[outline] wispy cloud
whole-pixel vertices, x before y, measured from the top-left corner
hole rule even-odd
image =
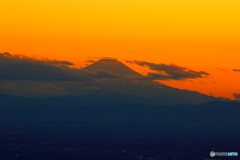
[[[91,59],[89,60],[84,61],[88,63],[93,63],[97,61]]]
[[[228,72],[232,70],[227,69],[217,68],[216,69],[224,72]]]
[[[144,61],[126,61],[129,63],[133,63],[142,66],[148,66],[151,70],[156,71],[158,72],[156,73],[150,72],[147,77],[150,79],[163,80],[172,80],[170,79],[177,80],[181,80],[189,78],[202,78],[205,76],[211,75],[209,73],[202,71],[194,71],[185,67],[181,67],[174,64],[165,64],[159,63],[161,64],[152,63]]]
[[[233,71],[240,72],[240,69],[233,69]]]

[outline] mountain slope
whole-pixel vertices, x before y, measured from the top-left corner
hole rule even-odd
[[[184,90],[167,86],[163,84],[149,80],[136,80],[138,81],[130,80],[104,80],[106,81],[90,82],[86,83],[87,87],[94,87],[104,91],[118,93],[138,96],[152,99],[152,105],[157,105],[162,104],[167,105],[188,104],[196,104],[205,103],[205,102],[218,100],[223,101],[229,101],[228,99],[222,98],[218,98],[199,93],[194,91]],[[96,62],[84,68],[86,70],[94,72],[99,69],[109,71],[115,74],[119,74],[133,76],[143,76],[126,66],[122,63],[115,59],[101,59]]]
[[[139,104],[155,106],[158,105],[165,105],[172,106],[180,104],[188,104],[195,105],[211,101],[229,101],[228,99],[218,98],[211,96],[192,91],[178,89],[153,81],[149,80],[139,79],[138,80],[139,76],[143,76],[126,66],[122,63],[114,59],[102,59],[98,61],[84,68],[84,69],[89,71],[94,72],[99,69],[108,71],[114,74],[118,74],[126,75],[133,78],[109,79],[87,81],[74,83],[57,83],[63,85],[58,87],[65,91],[69,91],[68,96],[56,97],[42,99],[40,98],[34,99],[15,96],[15,97],[8,96],[4,95],[0,95],[1,105],[6,106],[14,106],[19,105],[23,106],[42,105],[69,105],[73,106],[88,105],[113,105],[120,104],[118,105],[127,104]],[[133,79],[137,76],[137,79]]]
[[[125,65],[121,62],[115,59],[101,59],[92,64],[82,69],[89,71],[91,71],[93,72],[97,70],[106,70],[111,72],[115,74],[123,75],[134,76],[141,76],[140,74],[134,71]]]

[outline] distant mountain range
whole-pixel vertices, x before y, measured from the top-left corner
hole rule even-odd
[[[21,107],[28,106],[42,106],[46,105],[57,106],[75,106],[98,105],[103,105],[101,106],[108,105],[145,105],[154,106],[161,105],[172,106],[182,104],[188,104],[190,103],[186,103],[186,99],[172,95],[163,94],[159,96],[152,98],[141,97],[141,96],[123,94],[119,93],[109,92],[101,90],[97,90],[86,95],[78,96],[64,96],[60,97],[44,98],[30,98],[26,97],[12,96],[1,94],[0,95],[0,99],[1,103],[0,106],[17,106]],[[218,98],[215,98],[209,97],[209,100],[218,100]],[[201,98],[202,95],[205,99],[205,96],[200,94],[198,96]],[[225,100],[220,98],[219,98],[219,100]]]
[[[150,80],[138,80],[129,78],[123,78],[109,79],[95,80],[83,82],[77,84],[77,89],[75,92],[75,96],[60,96],[48,98],[37,98],[35,99],[17,96],[9,96],[2,94],[0,96],[1,101],[1,105],[8,106],[13,106],[17,105],[22,106],[26,105],[30,106],[35,105],[69,105],[73,106],[86,105],[107,105],[138,104],[155,106],[158,105],[165,105],[172,106],[182,104],[186,104],[195,105],[212,101],[230,101],[229,99],[223,98],[219,98],[211,96],[206,95],[195,91],[183,90],[175,88]],[[140,78],[144,76],[134,71],[125,65],[121,62],[115,59],[101,59],[82,69],[87,71],[94,72],[98,70],[102,70],[110,72],[113,74],[131,77],[136,77]],[[81,91],[81,94],[77,92],[77,91]]]
[[[240,111],[240,102],[234,101],[229,102],[213,101],[197,105],[190,105],[184,104],[173,106],[159,105],[155,106],[147,105],[147,99],[136,97],[138,96],[132,96],[102,92],[95,92],[89,95],[78,97],[64,97],[44,99],[35,99],[15,97],[0,94],[0,121],[74,121],[78,121],[105,122],[103,121],[112,122],[120,121],[133,122],[155,122],[167,124],[208,124],[239,125],[240,123],[239,119]]]
[[[166,105],[189,104],[197,104],[204,103],[210,101],[229,101],[229,99],[223,98],[218,98],[199,93],[195,91],[182,90],[175,88],[156,82],[149,80],[141,80],[137,81],[131,80],[104,80],[106,81],[94,82],[89,82],[87,85],[88,87],[97,88],[101,91],[105,92],[97,92],[103,94],[107,92],[118,93],[119,98],[121,97],[125,97],[127,96],[132,98],[128,103],[138,103],[156,105]],[[119,61],[115,59],[101,59],[82,69],[94,72],[94,71],[98,70],[106,70],[118,75],[126,75],[134,77],[135,76],[142,77],[144,76],[134,71]],[[122,102],[125,103],[125,101],[123,98]],[[129,96],[133,94],[135,96]]]
[[[76,121],[85,121],[98,122],[103,121],[113,122],[117,121],[134,122],[155,122],[167,124],[181,124],[185,125],[190,124],[213,124],[239,125],[240,123],[239,119],[240,111],[240,102],[236,101],[231,101],[219,98],[208,96],[195,92],[184,90],[175,89],[164,85],[159,88],[153,87],[157,84],[150,84],[150,89],[146,88],[142,93],[147,92],[153,88],[163,90],[171,91],[177,94],[161,94],[155,97],[145,97],[129,94],[125,94],[110,92],[99,89],[85,95],[79,96],[69,96],[46,98],[32,98],[4,95],[6,94],[0,94],[0,121]],[[193,100],[195,97],[199,99],[209,100],[210,101],[200,104],[195,104]],[[190,95],[186,99],[185,95]],[[221,101],[215,101],[219,99]]]

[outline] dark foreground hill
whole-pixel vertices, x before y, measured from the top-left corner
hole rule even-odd
[[[51,104],[51,100],[48,104],[43,105],[41,102],[30,105],[23,106],[21,105],[14,105],[10,106],[1,104],[0,111],[0,118],[1,120],[40,121],[86,121],[97,122],[101,121],[112,122],[158,122],[168,124],[236,124],[240,124],[239,118],[240,112],[240,102],[234,102],[236,101],[228,102],[214,101],[198,105],[187,105],[185,104],[173,106],[154,106],[135,104],[124,104],[118,105],[114,104],[104,105],[98,105],[93,103],[93,105],[72,105],[69,101],[69,105],[66,103],[64,103],[64,99],[57,105]]]
[[[88,94],[79,96],[59,96],[48,98],[32,98],[17,96],[13,96],[2,94],[0,94],[0,102],[1,102],[0,106],[16,106],[20,107],[31,106],[43,106],[47,105],[58,106],[75,106],[98,105],[129,105],[134,104],[154,106],[160,105],[164,105],[173,106],[181,104],[199,104],[202,100],[202,103],[210,101],[231,101],[223,98],[218,98],[209,96],[195,92],[184,90],[180,91],[178,95],[163,93],[153,97],[147,97],[131,94],[125,94],[116,92],[112,92],[103,90],[97,90]],[[143,89],[140,89],[139,93],[140,92],[144,91],[148,92],[147,88]],[[179,89],[173,89],[172,87],[172,92],[178,92]],[[197,103],[195,101],[195,99],[202,99]],[[151,94],[151,90],[150,88],[149,94]],[[187,99],[184,97],[188,97]],[[167,87],[169,86],[164,86]]]
[[[66,160],[70,159],[77,160],[120,160],[124,159],[133,160],[137,160],[141,159],[148,160],[152,159],[159,160],[172,160],[176,159],[181,160],[204,160],[211,159],[210,154],[211,151],[220,152],[230,151],[239,153],[240,143],[240,123],[239,119],[240,111],[240,102],[229,102],[213,101],[197,105],[183,105],[169,106],[161,105],[155,106],[136,104],[122,104],[96,105],[93,100],[94,105],[76,105],[73,100],[80,97],[72,97],[72,102],[68,99],[62,99],[56,105],[54,100],[48,102],[48,104],[42,105],[47,102],[36,99],[17,99],[20,97],[10,97],[6,95],[2,97],[0,107],[0,159],[51,159]],[[216,159],[225,159],[234,160],[239,157],[213,157]]]

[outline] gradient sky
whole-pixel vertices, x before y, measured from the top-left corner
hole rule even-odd
[[[195,90],[210,95],[227,97],[233,99],[233,93],[240,93],[240,87],[239,83],[240,73],[232,69],[240,69],[240,2],[239,0],[167,0],[163,1],[157,0],[83,0],[1,0],[0,5],[0,37],[0,52],[6,52],[33,57],[38,59],[61,60],[66,60],[75,63],[77,67],[85,67],[87,60],[95,60],[101,57],[113,57],[118,59],[130,67],[145,75],[149,69],[134,64],[126,63],[125,60],[133,60],[144,61],[155,63],[174,64],[192,69],[192,70],[208,72],[211,75],[205,78],[191,79],[178,81],[160,81],[163,83],[175,87],[184,89]]]

